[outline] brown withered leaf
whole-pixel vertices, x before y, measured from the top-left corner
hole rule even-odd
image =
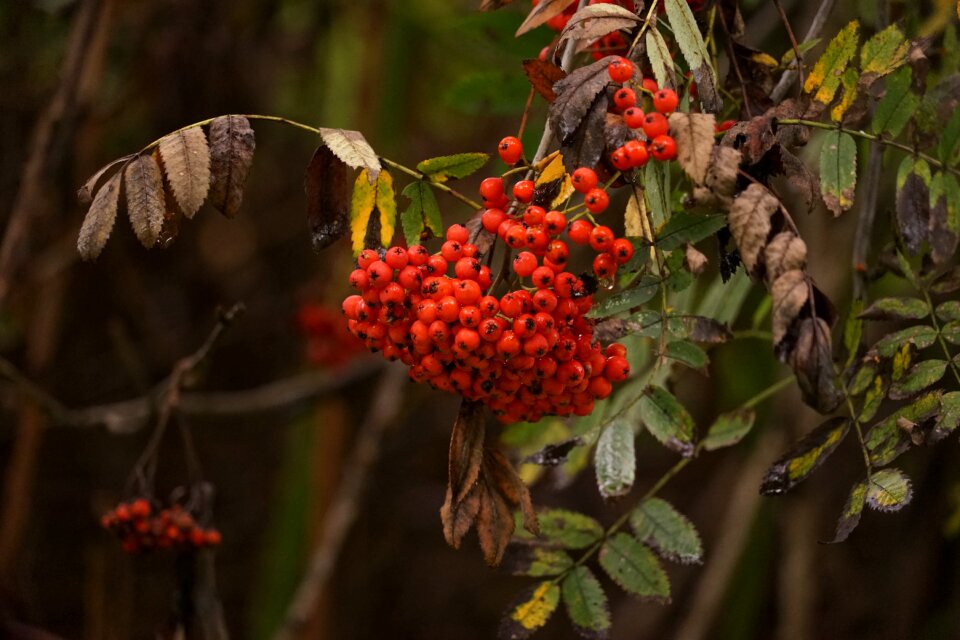
[[[772,324],[773,342],[775,349],[779,347],[793,324],[808,301],[810,292],[810,286],[805,274],[801,269],[795,269],[783,273],[770,287],[772,302]]]
[[[592,64],[575,70],[553,86],[557,98],[550,107],[549,117],[561,143],[566,144],[580,128],[582,123],[596,103],[596,99],[610,81],[607,68],[613,57],[608,56]]]
[[[585,118],[569,140],[561,145],[564,166],[568,173],[572,173],[577,167],[584,166],[592,167],[598,163],[603,154],[605,147],[604,126],[608,105],[608,100],[606,94],[602,93],[597,95]]]
[[[486,256],[498,236],[485,230],[482,225],[482,215],[485,210],[477,210],[465,225],[469,232],[469,243],[477,246],[477,253],[478,257]]]
[[[732,203],[737,181],[739,168],[742,156],[739,150],[729,147],[715,146],[711,154],[711,159],[708,167],[703,185],[695,185],[693,191],[693,200],[698,206],[705,207],[719,208],[724,210],[728,209]]]
[[[131,224],[137,237],[147,249],[155,245],[160,235],[166,211],[165,197],[162,174],[159,166],[151,154],[143,154],[130,161],[124,170],[124,189],[126,194],[127,210]]]
[[[524,529],[535,535],[539,535],[539,527],[536,513],[533,506],[529,490],[505,456],[499,450],[487,449],[484,453],[484,473],[487,480],[509,503],[520,507]]]
[[[676,140],[678,153],[677,159],[680,166],[691,178],[698,185],[704,184],[709,166],[713,157],[714,137],[716,120],[712,114],[707,114],[674,112],[669,118],[669,123],[671,134]]]
[[[498,566],[513,533],[515,526],[512,510],[506,500],[488,484],[484,478],[480,494],[480,507],[475,522],[480,546],[486,563],[491,566]]]
[[[723,108],[723,101],[715,84],[713,70],[706,64],[692,69],[693,80],[696,84],[697,94],[704,110],[710,113],[716,114],[721,112]]]
[[[782,275],[789,271],[796,270],[803,270],[806,264],[807,250],[805,242],[791,231],[782,231],[774,236],[764,249],[764,259],[766,270],[765,277],[768,284],[775,282]]]
[[[896,217],[899,230],[904,240],[904,244],[908,251],[914,254],[918,253],[924,240],[926,240],[928,235],[930,212],[929,189],[921,177],[914,172],[910,172],[896,196]]]
[[[441,508],[441,518],[445,540],[453,549],[459,549],[464,537],[474,525],[481,507],[481,502],[485,499],[486,487],[479,483],[473,486],[462,501],[455,508],[449,500],[445,501]],[[450,494],[448,489],[447,498]]]
[[[771,229],[771,215],[778,210],[779,202],[770,191],[761,185],[753,183],[734,200],[728,215],[730,229],[735,241],[747,272],[754,277],[759,276],[760,259],[763,249],[767,243],[767,238]]]
[[[80,231],[77,243],[78,251],[84,260],[93,260],[99,255],[108,239],[115,223],[121,188],[122,172],[117,172],[98,190],[86,215]]]
[[[606,149],[609,153],[624,145],[627,141],[639,139],[637,133],[632,129],[627,126],[622,117],[616,114],[607,113],[605,115],[604,136]]]
[[[239,210],[242,200],[244,186],[251,166],[256,145],[254,132],[247,118],[241,116],[229,115],[215,118],[209,128],[211,177],[210,192],[210,204],[227,217],[232,219]]]
[[[737,66],[744,81],[744,86],[750,105],[755,113],[761,109],[767,110],[772,104],[769,95],[773,87],[773,74],[779,69],[779,62],[771,56],[738,40],[732,40],[731,44]],[[736,69],[731,65],[727,80],[727,85],[733,87],[740,87],[739,79],[736,75]]]
[[[549,103],[553,103],[557,96],[553,88],[554,84],[565,78],[567,74],[558,66],[550,62],[537,59],[525,59],[522,64],[528,80],[533,88]]]
[[[364,137],[359,131],[329,128],[320,128],[321,139],[340,160],[348,166],[355,169],[363,169],[367,171],[368,181],[371,185],[375,184],[382,168],[379,158]]]
[[[483,445],[485,434],[485,418],[481,403],[464,400],[461,407],[452,432],[449,450],[448,469],[448,498],[453,506],[458,505],[467,495],[479,477],[483,456]]]
[[[325,145],[320,145],[315,151],[305,173],[304,186],[307,202],[307,223],[312,245],[315,251],[319,251],[327,247],[345,234],[349,228],[349,215],[352,186],[347,165],[343,162]]]
[[[820,318],[805,318],[799,324],[796,343],[787,356],[787,361],[794,371],[801,389],[803,399],[809,405],[822,413],[829,413],[837,407],[842,399],[842,395],[839,390],[833,366],[832,351],[832,342],[829,323]]]
[[[819,201],[820,187],[819,179],[802,160],[791,152],[784,145],[779,145],[778,149],[784,174],[790,184],[801,193],[808,207],[808,213],[813,210],[814,204]]]
[[[543,0],[533,7],[531,11],[515,33],[517,37],[545,23],[552,18],[567,9],[567,7],[576,0]]]
[[[134,157],[134,154],[130,154],[114,160],[100,168],[97,172],[92,175],[77,192],[77,198],[81,204],[88,204],[92,202],[94,194],[97,192],[99,184],[106,173],[115,167],[124,163]]]
[[[949,215],[945,196],[941,193],[936,202],[931,205],[928,224],[928,238],[931,250],[931,256],[935,264],[941,264],[947,262],[955,254],[958,244],[958,234],[949,228],[948,219]]]
[[[614,31],[627,30],[632,29],[643,20],[635,13],[615,4],[595,4],[586,6],[578,10],[570,19],[561,33],[559,40],[561,44],[569,39],[585,41],[592,41]]]
[[[195,126],[166,135],[159,143],[159,151],[168,182],[183,214],[188,218],[192,218],[202,205],[208,193],[210,185],[210,156],[206,136],[200,127]]]
[[[699,276],[703,271],[708,263],[708,259],[703,253],[698,250],[691,244],[687,244],[685,248],[684,259],[684,266],[689,272],[695,276]]]

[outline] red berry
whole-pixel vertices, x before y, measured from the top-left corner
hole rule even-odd
[[[150,504],[145,498],[140,498],[133,501],[130,505],[130,514],[136,518],[145,518],[150,515],[151,509]]]
[[[505,212],[500,209],[491,208],[486,210],[485,210],[481,217],[481,222],[485,230],[491,233],[497,233],[499,226],[506,218]]]
[[[586,194],[584,201],[586,208],[592,213],[597,214],[602,212],[609,206],[609,196],[603,189],[595,188]]]
[[[384,262],[393,269],[400,270],[407,266],[409,259],[407,252],[403,247],[395,246],[387,250]]]
[[[668,135],[662,135],[653,139],[650,145],[651,153],[656,160],[661,161],[669,161],[677,158],[677,151],[675,139]]]
[[[378,289],[382,288],[392,281],[393,275],[393,269],[388,266],[384,261],[376,260],[367,268],[367,272],[371,287]]]
[[[676,110],[679,103],[679,99],[675,91],[671,89],[661,89],[653,95],[653,105],[656,110],[663,114],[669,114]]]
[[[521,140],[513,136],[509,136],[502,139],[498,146],[498,152],[502,160],[507,164],[511,166],[515,164],[521,159],[523,152]]]
[[[528,226],[533,226],[542,224],[545,218],[546,212],[541,206],[532,205],[527,207],[523,215],[523,223]]]
[[[576,190],[582,193],[586,193],[597,186],[598,182],[598,177],[594,170],[586,167],[580,167],[575,170],[571,176],[571,180],[573,185]]]
[[[379,259],[379,256],[377,252],[371,249],[364,249],[359,254],[357,260],[359,268],[364,269],[368,267],[375,261]]]
[[[529,180],[522,180],[514,184],[513,191],[513,195],[515,199],[523,203],[529,203],[532,199],[535,187],[534,182]]]
[[[645,115],[642,109],[636,107],[632,107],[624,110],[623,117],[624,121],[627,126],[633,129],[641,128],[643,125]]]
[[[642,128],[649,141],[659,136],[667,134],[669,130],[669,124],[665,116],[660,113],[653,112],[645,115]]]
[[[544,217],[544,228],[548,235],[553,236],[559,235],[566,227],[566,217],[561,211],[551,210]]]
[[[508,246],[512,248],[522,248],[526,247],[527,241],[527,235],[525,230],[522,225],[517,224],[511,227],[506,234],[505,241]]]
[[[469,239],[469,230],[464,225],[454,224],[449,227],[446,232],[446,240],[461,243],[467,243]]]
[[[609,279],[616,275],[617,265],[613,257],[608,253],[599,253],[595,258],[593,262],[593,270],[599,279]]]
[[[610,156],[610,163],[620,172],[629,170],[632,166],[625,150],[621,147],[612,152]],[[589,193],[593,193],[596,191],[603,191],[599,189],[594,189]]]
[[[549,244],[546,250],[545,257],[552,262],[559,264],[565,264],[569,256],[569,249],[566,243],[561,240],[552,240]]]
[[[502,178],[494,177],[489,177],[482,181],[479,188],[479,192],[482,198],[490,201],[494,201],[500,198],[504,193],[504,187]]]
[[[513,261],[513,269],[516,274],[521,277],[529,277],[537,267],[537,259],[535,255],[527,251],[524,251],[517,254]]]
[[[634,69],[633,63],[629,60],[622,57],[616,57],[608,66],[608,72],[612,80],[619,83],[626,82],[632,78]]]
[[[577,244],[587,244],[590,240],[590,235],[594,227],[592,223],[584,219],[579,219],[570,224],[568,231],[568,235],[571,241]]]
[[[655,94],[659,88],[655,80],[651,78],[644,78],[642,81],[642,86],[644,90],[652,94]]]
[[[611,254],[616,264],[621,265],[630,261],[634,253],[634,248],[632,243],[625,238],[618,238],[612,243]]]
[[[619,356],[612,356],[607,359],[604,371],[604,376],[612,382],[619,382],[624,380],[629,376],[630,370],[629,364],[625,357]]]
[[[648,160],[649,156],[647,146],[643,141],[635,140],[631,140],[626,143],[623,148],[632,168],[638,168],[644,166]]]
[[[616,108],[621,111],[635,106],[637,100],[636,93],[631,89],[627,87],[623,87],[614,93],[613,99]]]
[[[613,231],[608,227],[601,225],[594,227],[590,234],[590,246],[597,252],[606,251],[611,248],[615,237]]]

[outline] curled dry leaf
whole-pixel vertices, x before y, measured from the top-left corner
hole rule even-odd
[[[210,155],[206,137],[201,127],[193,126],[167,135],[159,142],[159,150],[166,176],[180,209],[187,218],[192,218],[200,208],[207,196],[210,185]]]
[[[792,270],[804,270],[806,263],[807,249],[804,241],[791,231],[782,231],[774,236],[770,242],[764,249],[764,259],[766,270],[766,278],[768,283],[773,283],[784,274]]]
[[[105,174],[115,167],[123,164],[132,158],[133,153],[110,162],[102,167],[87,180],[77,193],[78,200],[83,204],[88,204],[92,202],[94,194],[97,192],[98,186]]]
[[[693,191],[693,198],[695,203],[702,207],[729,209],[733,201],[741,158],[741,154],[739,150],[729,147],[715,146],[711,153],[711,157],[703,185],[695,185]]]
[[[156,243],[162,230],[166,208],[162,175],[158,164],[150,154],[143,154],[130,161],[124,170],[124,187],[126,194],[128,216],[137,237],[146,248],[152,248]]]
[[[728,215],[730,229],[738,248],[745,267],[750,275],[757,277],[759,273],[760,257],[765,246],[771,227],[771,215],[778,209],[779,201],[771,192],[761,185],[753,183],[734,200]]]
[[[246,118],[242,116],[228,115],[215,118],[211,123],[209,132],[210,144],[210,169],[211,173],[210,194],[210,204],[230,219],[239,211],[242,200],[244,186],[253,161],[253,157],[256,146],[254,132]]]
[[[314,250],[319,251],[330,245],[345,234],[349,228],[349,217],[351,197],[349,173],[347,165],[342,161],[325,145],[321,145],[315,151],[304,176],[304,186],[307,202],[307,224]]]
[[[480,507],[478,483],[483,455],[483,445],[485,433],[485,423],[482,407],[479,403],[464,401],[454,425],[450,443],[448,466],[448,483],[446,499],[441,509],[441,516],[446,540],[453,548],[458,548],[463,537],[469,529]]]
[[[360,132],[351,130],[328,128],[320,128],[320,136],[323,141],[337,157],[348,166],[357,169],[365,169],[367,173],[367,179],[371,185],[375,184],[382,167],[380,161],[375,152]]]
[[[677,143],[679,165],[691,178],[695,184],[701,185],[705,183],[707,171],[713,158],[714,136],[716,120],[712,114],[674,112],[669,119],[670,130]]]
[[[563,12],[575,0],[541,0],[531,11],[518,29],[515,35],[518,37],[539,26],[546,23],[547,21]]]
[[[561,33],[559,40],[561,44],[569,39],[589,41],[594,40],[615,31],[632,29],[643,20],[635,13],[615,4],[596,4],[583,7],[572,16]]]
[[[796,342],[792,350],[788,353],[787,360],[795,373],[805,402],[821,413],[829,413],[837,407],[843,398],[839,390],[833,366],[832,351],[832,343],[829,324],[820,317],[801,319],[798,329]]]
[[[553,88],[555,84],[567,76],[566,72],[556,65],[548,61],[544,61],[537,59],[528,59],[523,61],[524,70],[531,85],[547,102],[551,103],[555,101],[557,96]]]
[[[121,187],[122,174],[117,172],[98,190],[87,213],[80,231],[77,244],[78,251],[83,259],[88,260],[94,259],[99,255],[108,239],[115,223]]]
[[[804,272],[798,269],[793,269],[782,274],[771,286],[772,308],[772,325],[773,341],[775,348],[783,341],[792,325],[809,299],[810,287]]]

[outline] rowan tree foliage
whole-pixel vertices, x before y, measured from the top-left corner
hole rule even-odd
[[[261,127],[286,125],[314,138],[317,148],[305,164],[306,230],[315,251],[348,242],[355,260],[340,318],[307,318],[314,336],[330,335],[380,354],[416,383],[463,398],[450,435],[447,489],[436,528],[455,549],[475,529],[483,561],[531,582],[505,609],[498,635],[503,638],[531,637],[563,607],[575,632],[586,638],[609,637],[619,622],[610,612],[611,588],[671,607],[671,564],[702,563],[711,552],[694,521],[661,495],[673,478],[698,461],[778,424],[757,425],[757,406],[793,385],[822,423],[772,459],[757,491],[769,497],[787,494],[823,465],[844,458],[856,461],[859,473],[825,541],[845,542],[866,510],[900,512],[917,493],[899,457],[948,440],[960,423],[960,269],[956,261],[960,222],[960,94],[957,26],[951,12],[898,3],[878,19],[852,21],[833,33],[823,29],[833,2],[823,0],[805,37],[775,0],[784,47],[766,52],[751,46],[745,20],[756,7],[735,0],[689,1],[483,0],[478,9],[523,14],[516,38],[551,29],[555,35],[537,59],[515,60],[529,83],[529,99],[516,127],[483,149],[402,162],[379,154],[361,132],[306,124],[275,115],[229,114],[190,124],[102,167],[79,191],[89,208],[76,241],[79,254],[92,261],[109,248],[110,235],[128,232],[116,219],[123,213],[145,249],[169,247],[207,203],[228,218],[243,214],[242,199]],[[241,309],[227,311],[199,352],[180,361],[170,377],[151,441],[132,472],[129,496],[103,519],[131,554],[168,549],[191,558],[222,542],[213,522],[209,478],[201,478],[188,428],[180,424],[192,477],[177,494],[162,499],[154,487],[158,444],[180,411],[179,391]],[[705,419],[695,397],[677,390],[678,380],[709,375],[712,350],[727,342],[760,338],[791,374],[753,391],[749,399]],[[815,282],[798,217],[825,228],[856,215],[854,246],[839,243],[824,250],[848,256],[847,290],[827,292]],[[560,491],[549,508],[537,505],[528,488],[549,477],[567,482],[584,474],[595,476],[597,492],[611,506],[608,521],[566,507]],[[653,484],[637,487],[638,449],[654,443],[668,450],[673,462]],[[538,146],[524,144],[539,113],[547,115]],[[883,184],[893,185],[889,204],[877,201]]]

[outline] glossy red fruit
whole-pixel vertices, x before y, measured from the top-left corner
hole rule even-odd
[[[648,139],[651,140],[658,136],[667,134],[669,130],[669,124],[667,119],[662,113],[652,112],[645,115],[642,128]]]
[[[568,235],[571,241],[577,244],[588,244],[590,241],[590,235],[594,228],[594,225],[589,221],[584,219],[580,219],[570,223],[568,230]]]
[[[662,135],[653,139],[650,145],[651,154],[657,161],[667,161],[674,160],[677,156],[677,149],[675,139],[668,135]]]
[[[629,60],[622,57],[616,57],[608,66],[608,72],[611,79],[615,82],[622,83],[631,79],[634,71],[634,64]]]
[[[504,187],[502,178],[494,177],[489,177],[482,181],[479,188],[479,192],[482,198],[489,201],[497,201],[504,193]]]
[[[535,187],[534,181],[529,180],[522,180],[515,183],[512,191],[515,199],[523,203],[529,203],[532,199]]]
[[[622,111],[636,105],[637,100],[636,93],[630,87],[623,87],[615,92],[613,98],[615,106],[618,110]]]
[[[608,227],[600,225],[594,228],[590,234],[589,244],[595,251],[604,252],[611,248],[615,237],[613,231]]]
[[[584,202],[587,209],[592,213],[597,214],[603,212],[609,205],[609,195],[602,189],[597,188],[593,189],[585,195]]]
[[[502,139],[498,146],[498,153],[503,161],[507,164],[512,166],[518,162],[522,157],[523,151],[521,142],[517,137],[509,136]]]
[[[639,107],[632,107],[624,110],[623,117],[624,121],[627,126],[633,129],[641,128],[643,125],[645,114]]]
[[[493,208],[484,211],[481,217],[481,222],[485,230],[491,233],[497,233],[499,227],[506,218],[505,212],[499,209]]]
[[[632,166],[625,150],[621,147],[610,154],[610,162],[619,172],[628,171]]]
[[[659,112],[665,114],[669,114],[675,111],[679,103],[679,98],[675,91],[671,89],[661,89],[653,95],[653,104],[655,109]]]
[[[631,168],[638,168],[644,166],[648,160],[649,155],[646,143],[638,140],[631,140],[626,143],[623,148],[629,162]]]
[[[632,243],[625,238],[617,238],[613,243],[610,252],[615,262],[619,265],[629,262],[634,253],[634,248]]]
[[[571,180],[574,187],[578,192],[586,193],[597,186],[598,182],[598,177],[594,170],[587,167],[580,167],[575,170],[571,176]]]

